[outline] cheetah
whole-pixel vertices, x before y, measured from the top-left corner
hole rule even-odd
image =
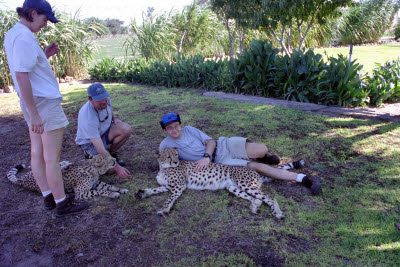
[[[283,219],[284,215],[280,209],[277,201],[264,194],[261,190],[261,186],[263,181],[263,177],[253,170],[240,166],[230,166],[211,162],[205,171],[195,171],[195,162],[191,161],[178,160],[178,152],[176,148],[167,148],[162,150],[157,159],[160,167],[160,170],[157,176],[157,182],[162,186],[154,188],[141,189],[136,192],[135,197],[139,199],[152,195],[169,191],[171,192],[161,209],[157,214],[162,215],[168,214],[174,203],[186,188],[197,190],[213,190],[226,189],[230,192],[239,197],[251,201],[250,209],[252,213],[257,213],[260,207],[263,202],[270,206],[273,215],[279,219]]]
[[[73,163],[66,161],[60,162],[60,163],[64,185],[66,191],[74,191],[76,199],[80,200],[83,199],[87,200],[99,195],[117,199],[122,194],[128,193],[128,189],[124,189],[99,181],[99,176],[107,172],[107,170],[115,166],[116,160],[108,154],[99,154],[88,160]],[[27,167],[22,164],[13,168],[8,172],[7,177],[11,182],[29,190],[37,192],[41,192],[34,178],[32,171],[26,173],[20,177],[15,176],[17,173]]]

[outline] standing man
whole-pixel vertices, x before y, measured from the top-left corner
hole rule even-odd
[[[61,216],[79,212],[87,208],[89,203],[85,202],[76,203],[71,198],[65,194],[61,171],[59,164],[64,127],[69,124],[61,106],[62,98],[57,80],[47,59],[58,53],[58,46],[55,42],[46,47],[44,51],[40,48],[38,40],[33,33],[37,33],[43,28],[47,26],[47,22],[58,23],[50,4],[44,0],[26,0],[22,6],[16,9],[20,20],[6,33],[4,42],[8,63],[16,91],[20,99],[20,105],[25,119],[28,125],[31,144],[31,169],[44,198],[44,207],[48,210],[56,209],[57,216]]]
[[[126,141],[127,141],[131,134],[131,129],[130,125],[118,119],[112,111],[111,101],[108,93],[102,84],[98,83],[94,83],[88,87],[87,92],[89,101],[80,109],[78,117],[78,123],[77,136],[75,141],[82,149],[86,158],[99,154],[109,153],[118,160],[115,167],[111,170],[116,172],[119,177],[124,178],[128,178],[130,174],[129,170],[122,166],[125,166],[125,162],[119,158],[117,152]]]
[[[268,177],[281,180],[298,182],[310,189],[311,193],[315,195],[318,194],[321,186],[321,179],[317,177],[309,177],[303,174],[299,174],[282,169],[272,167],[266,164],[278,164],[280,160],[277,156],[268,154],[268,147],[262,144],[253,143],[246,138],[240,137],[230,137],[232,138],[221,137],[216,141],[195,127],[187,126],[182,128],[180,116],[174,113],[170,113],[163,116],[160,122],[162,129],[168,136],[160,143],[159,150],[161,151],[166,148],[177,147],[180,160],[195,161],[195,170],[200,171],[205,169],[211,161],[222,164],[238,166],[244,166],[256,171],[262,175]],[[258,162],[249,160],[255,158]],[[301,166],[294,164],[296,168]]]

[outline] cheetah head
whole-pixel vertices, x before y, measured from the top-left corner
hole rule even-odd
[[[157,159],[160,166],[160,168],[166,168],[173,167],[177,167],[179,164],[178,152],[177,148],[167,148],[163,150],[162,150],[158,156]]]
[[[115,167],[116,163],[116,159],[111,156],[111,155],[107,153],[105,154],[100,154],[96,155],[91,159],[89,160],[89,164],[96,168],[96,169],[98,172],[98,173],[102,174],[106,173],[108,169]]]

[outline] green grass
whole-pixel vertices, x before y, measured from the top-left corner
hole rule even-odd
[[[386,44],[384,45],[377,45],[357,46],[353,46],[352,60],[357,59],[357,62],[364,66],[362,70],[363,73],[370,73],[376,67],[374,63],[384,63],[389,60],[393,60],[399,58],[400,54],[400,44]],[[350,46],[346,47],[332,48],[325,48],[315,49],[315,51],[324,55],[325,55],[325,51],[328,56],[332,56],[336,57],[338,54],[349,55]]]
[[[90,213],[96,221],[112,215],[115,219],[111,225],[85,225],[89,229],[94,229],[103,236],[113,236],[114,244],[103,250],[100,258],[91,258],[90,264],[122,263],[119,254],[127,258],[125,264],[142,266],[146,264],[145,260],[151,258],[161,266],[260,266],[264,265],[311,266],[400,266],[400,232],[394,226],[394,222],[400,222],[400,125],[395,123],[330,117],[302,112],[294,109],[232,102],[202,97],[200,91],[119,84],[105,84],[106,88],[110,93],[116,115],[132,126],[133,134],[121,152],[133,177],[122,186],[131,192],[120,198],[117,211],[111,208],[110,200],[98,198],[92,202]],[[264,143],[285,162],[295,159],[304,158],[307,164],[302,172],[323,177],[322,194],[312,197],[307,189],[298,185],[275,181],[263,186],[263,191],[277,199],[287,218],[283,221],[274,220],[268,207],[264,204],[259,215],[250,214],[249,203],[230,194],[226,191],[185,191],[175,204],[169,215],[160,219],[155,214],[167,197],[167,193],[136,201],[133,195],[138,189],[157,186],[154,152],[165,135],[160,129],[159,122],[162,115],[172,111],[180,113],[184,125],[191,125],[199,128],[214,138],[221,136],[245,136],[255,142]],[[63,107],[71,123],[66,129],[65,136],[75,136],[77,112],[85,102],[87,85],[66,87],[62,91],[64,98]],[[56,239],[64,244],[74,243],[76,247],[71,247],[71,253],[60,256],[73,261],[78,253],[89,254],[100,249],[101,243],[79,236],[79,225],[69,224],[69,234],[60,234]],[[18,109],[17,95],[0,96],[0,116],[11,117]],[[132,259],[128,257],[137,250],[145,252]]]
[[[125,49],[124,49],[123,45],[128,36],[125,35],[118,35],[114,37],[107,37],[96,39],[95,42],[98,46],[99,50],[95,52],[93,56],[94,60],[94,63],[99,61],[104,58],[108,57],[112,58],[113,57],[119,60],[128,59],[132,58],[134,57],[128,55],[128,57],[126,57]]]
[[[315,197],[299,186],[284,184],[280,186],[274,182],[264,187],[264,191],[277,198],[286,216],[285,221],[279,222],[273,219],[268,208],[263,205],[260,216],[250,214],[247,202],[223,191],[215,192],[202,192],[186,191],[176,203],[171,213],[162,224],[154,226],[158,244],[156,251],[166,257],[165,265],[172,265],[177,262],[179,266],[195,265],[212,266],[217,262],[222,266],[232,266],[236,262],[242,266],[257,266],[255,248],[272,250],[278,259],[290,266],[314,265],[319,266],[395,266],[400,264],[400,232],[393,227],[394,222],[400,222],[400,161],[400,124],[369,121],[346,118],[335,118],[301,112],[297,110],[278,107],[253,105],[205,98],[198,92],[179,89],[169,89],[118,84],[110,84],[105,86],[110,92],[119,117],[132,125],[133,135],[130,142],[135,142],[136,151],[125,151],[125,155],[131,155],[127,164],[137,171],[152,162],[152,153],[164,136],[157,122],[163,114],[174,111],[180,113],[184,124],[200,128],[213,137],[242,135],[256,142],[267,144],[273,152],[281,156],[285,162],[295,158],[306,158],[307,165],[303,172],[323,177],[322,194]],[[147,210],[146,216],[152,216],[166,198],[166,193],[136,202],[132,197],[122,198],[122,210],[138,211]],[[77,113],[86,89],[81,87],[64,93],[68,113]],[[128,184],[132,192],[140,188],[156,186],[155,178],[147,171],[139,171]],[[144,238],[152,230],[126,228],[126,234]],[[222,246],[220,250],[211,253],[212,243]],[[243,250],[234,245],[229,249],[228,243],[242,243]]]

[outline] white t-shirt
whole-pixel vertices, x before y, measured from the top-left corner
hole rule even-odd
[[[21,92],[16,79],[15,72],[28,72],[32,88],[33,96],[49,98],[49,99],[62,98],[62,96],[59,90],[59,86],[51,67],[45,54],[39,45],[38,39],[34,35],[26,26],[18,22],[5,34],[4,45],[11,74],[14,82],[15,90],[19,93]]]
[[[181,131],[182,135],[180,139],[174,140],[169,136],[164,139],[161,143],[159,147],[159,152],[166,148],[171,148],[175,147],[178,148],[179,159],[189,161],[197,161],[203,158],[203,156],[206,150],[205,140],[213,139],[198,129],[194,127],[190,126],[186,126]]]
[[[81,145],[91,143],[90,139],[94,138],[98,138],[102,136],[108,130],[111,125],[112,117],[112,108],[110,98],[108,98],[108,103],[107,108],[99,111],[95,109],[90,101],[89,101],[80,109],[78,117],[78,123],[77,136],[75,140],[77,145]]]

